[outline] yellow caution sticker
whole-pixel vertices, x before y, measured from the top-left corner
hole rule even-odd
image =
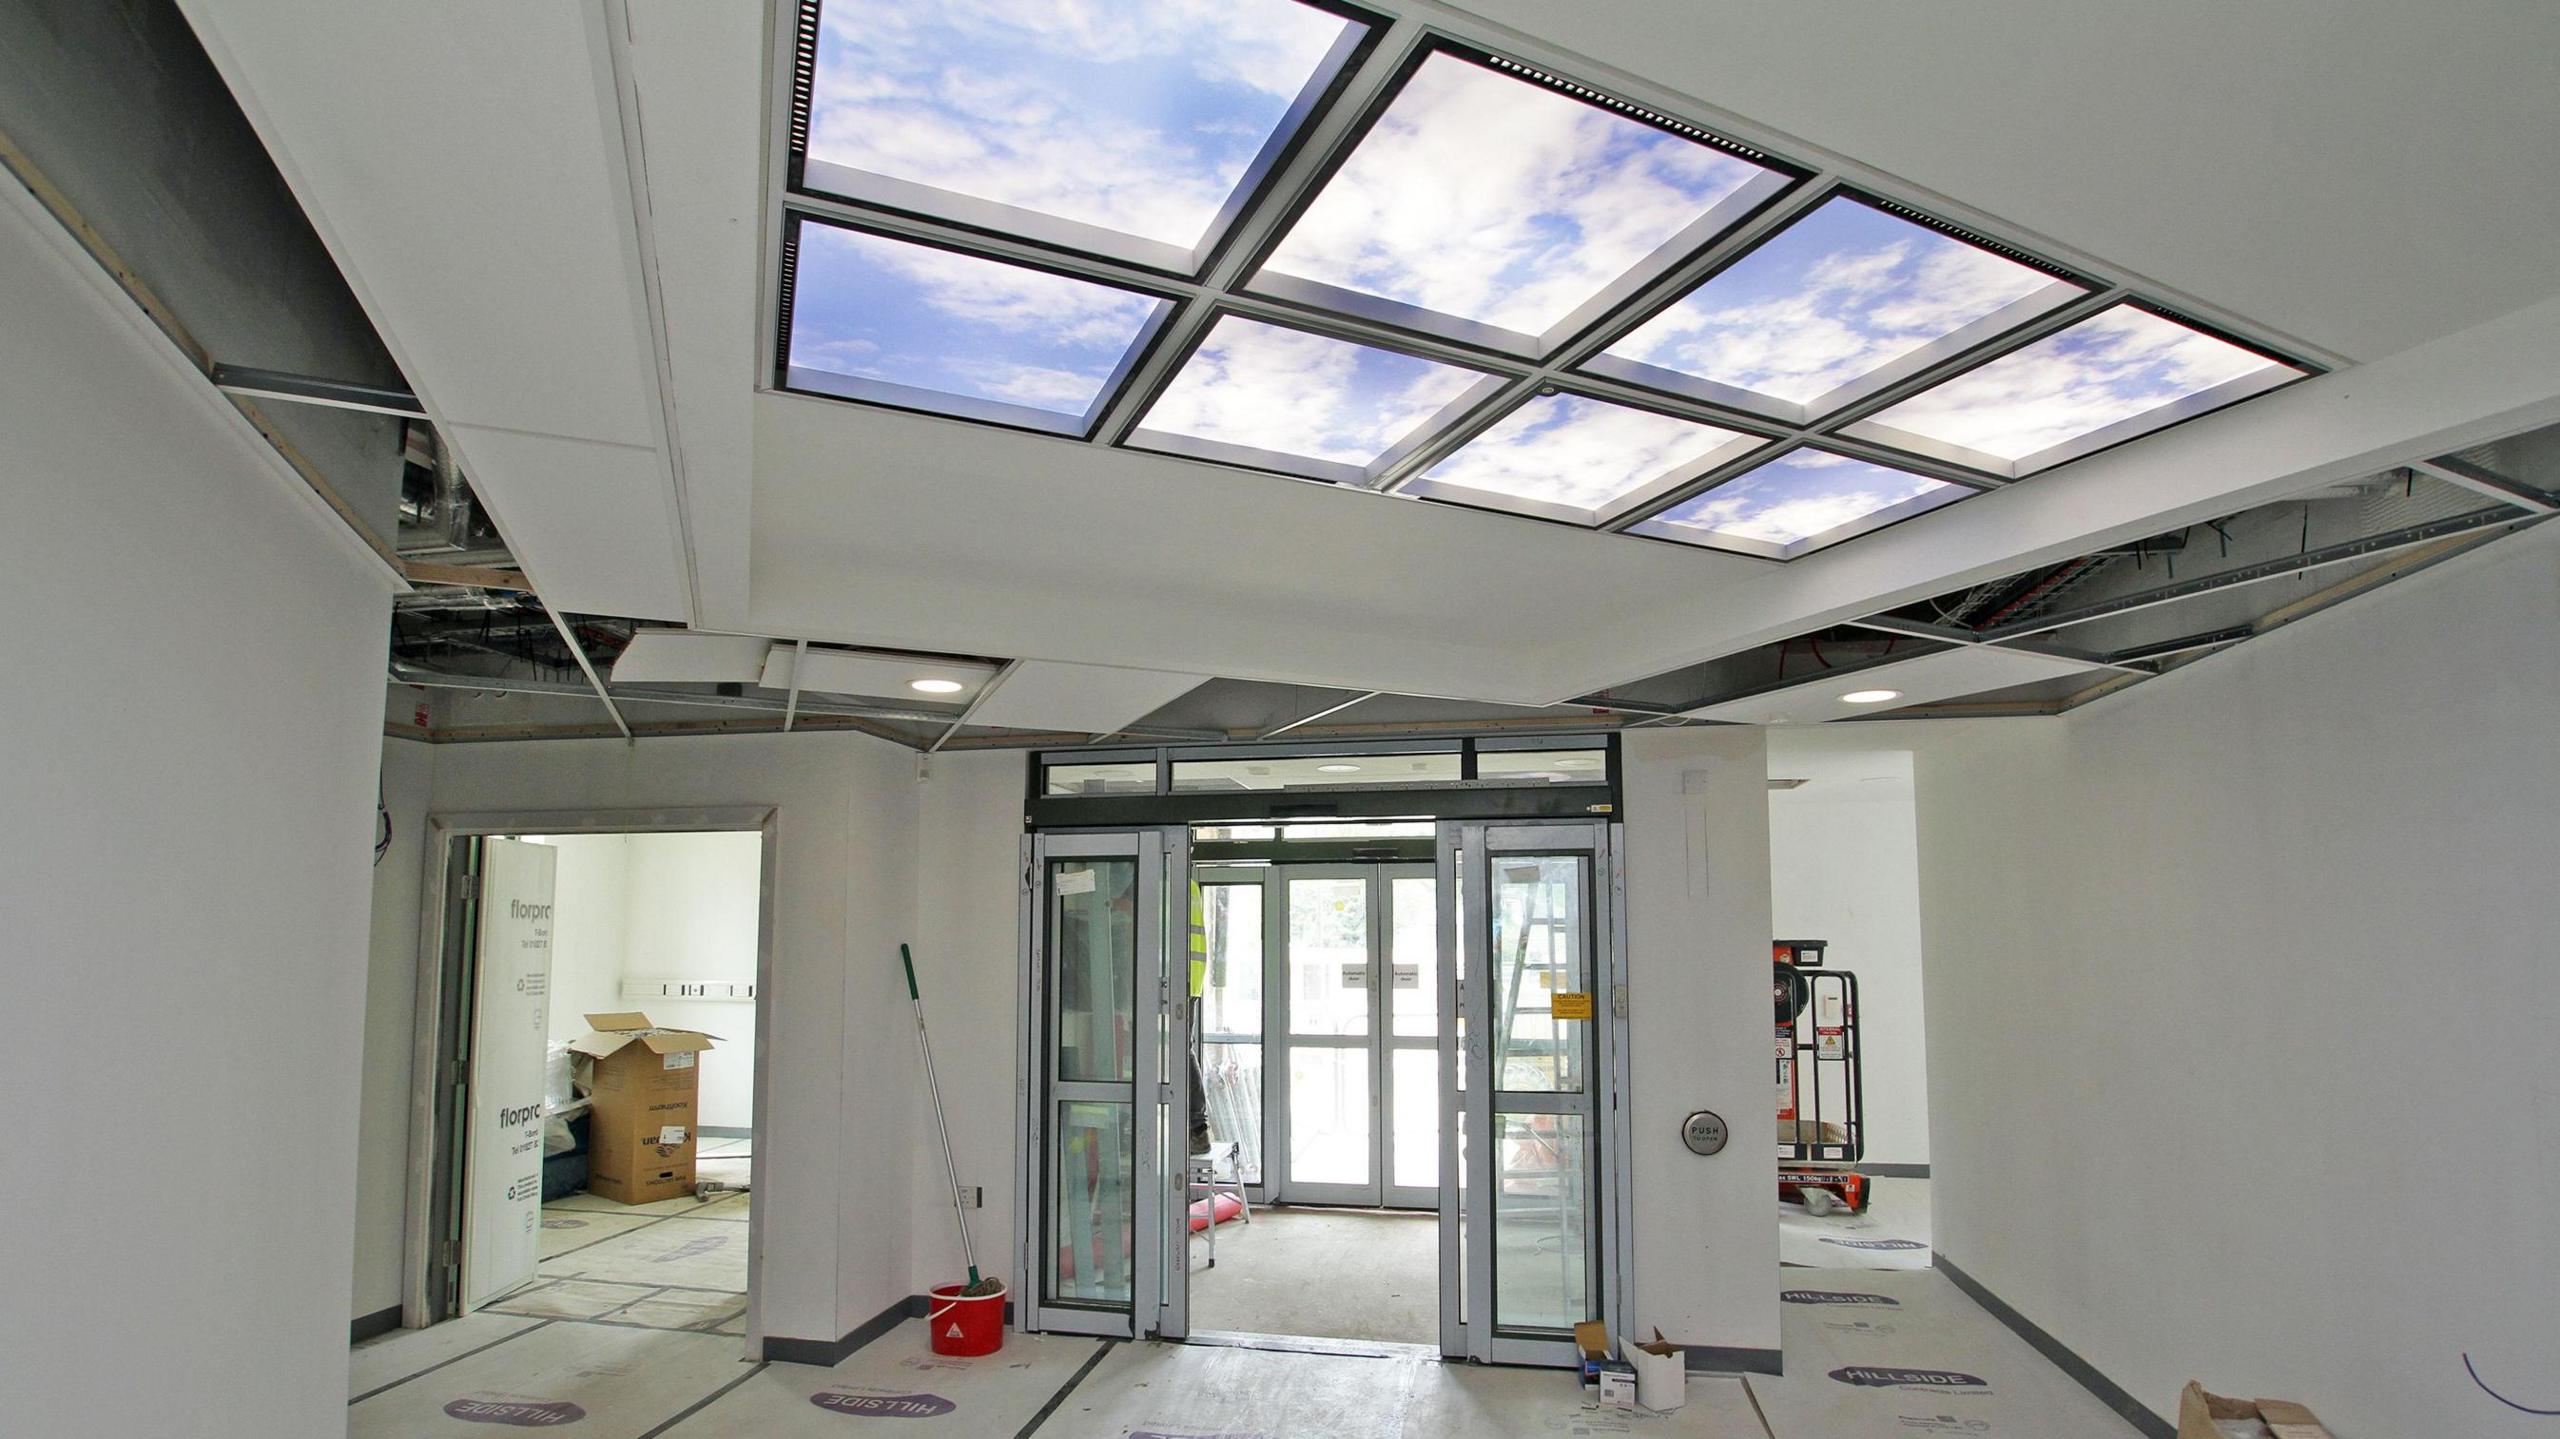
[[[1557,992],[1552,999],[1552,1013],[1554,1018],[1561,1020],[1591,1020],[1594,1014],[1594,997],[1588,992]]]

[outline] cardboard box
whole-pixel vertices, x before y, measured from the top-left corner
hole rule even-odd
[[[1578,1376],[1583,1392],[1583,1401],[1586,1406],[1596,1403],[1598,1379],[1603,1364],[1608,1361],[1609,1343],[1605,1322],[1585,1321],[1574,1325],[1574,1338],[1580,1357]]]
[[[2212,1395],[2191,1380],[2181,1393],[2177,1439],[2224,1439],[2225,1431],[2216,1424],[2217,1420],[2256,1420],[2262,1423],[2271,1439],[2334,1439],[2312,1412],[2298,1403],[2260,1399],[2252,1401]]]
[[[1621,1352],[1634,1372],[1637,1388],[1637,1401],[1641,1407],[1659,1412],[1679,1409],[1685,1402],[1685,1353],[1679,1345],[1664,1339],[1657,1327],[1651,1342],[1626,1344]]]
[[[1597,1376],[1597,1402],[1600,1408],[1630,1410],[1636,1407],[1639,1381],[1632,1365],[1621,1360],[1610,1360],[1603,1363]]]
[[[640,1204],[691,1194],[695,1183],[699,1055],[713,1047],[717,1037],[696,1031],[657,1028],[643,1013],[586,1014],[591,1031],[567,1047],[593,1060],[588,1192],[625,1204]]]

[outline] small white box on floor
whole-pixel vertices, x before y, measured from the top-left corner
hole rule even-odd
[[[1642,1408],[1659,1412],[1675,1411],[1685,1403],[1685,1355],[1678,1345],[1665,1341],[1657,1328],[1651,1343],[1628,1343],[1621,1349],[1624,1357],[1633,1370],[1636,1384],[1636,1401]]]
[[[1638,1396],[1637,1374],[1631,1366],[1623,1361],[1612,1360],[1603,1364],[1597,1376],[1597,1403],[1599,1408],[1629,1410],[1636,1407]]]

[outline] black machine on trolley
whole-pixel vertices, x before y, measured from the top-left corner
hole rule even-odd
[[[1826,940],[1778,940],[1773,946],[1779,1198],[1799,1200],[1809,1214],[1821,1217],[1842,1208],[1861,1213],[1868,1203],[1868,1179],[1854,1169],[1865,1149],[1856,975],[1824,966]]]

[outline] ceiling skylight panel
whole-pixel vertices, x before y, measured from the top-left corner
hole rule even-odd
[[[1600,524],[1766,443],[1761,437],[1581,396],[1559,394],[1535,397],[1405,486],[1399,492],[1491,507],[1587,525]]]
[[[807,113],[805,188],[1166,268],[1194,270],[1368,31],[1361,23],[1291,0],[1117,0],[1092,6],[1045,0],[826,0],[820,7]]]
[[[1586,366],[1597,374],[1803,422],[2083,295],[2083,287],[1844,194],[1825,201],[1623,338]]]
[[[1788,560],[1975,493],[1965,487],[1824,450],[1800,448],[1760,465],[1629,528],[1629,532]]]
[[[1500,383],[1491,376],[1388,350],[1230,315],[1220,317],[1144,415],[1128,441],[1134,446],[1350,483],[1365,483]]]
[[[1845,431],[1874,441],[2010,477],[2028,474],[2276,387],[2306,374],[2305,370],[2134,305],[2119,304],[1902,401]]]
[[[811,220],[797,225],[786,382],[791,388],[1069,434],[1084,433],[1103,398],[1170,304],[1155,296]]]
[[[1689,137],[1442,49],[1425,57],[1266,261],[1253,285],[1267,293],[1529,355],[1542,353],[1789,183],[1786,175]]]

